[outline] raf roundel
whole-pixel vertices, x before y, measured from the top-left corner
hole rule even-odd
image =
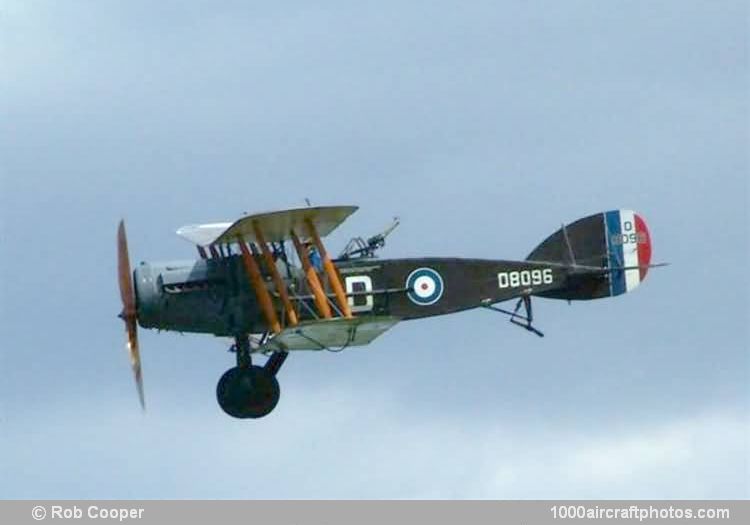
[[[442,297],[444,290],[444,285],[443,280],[439,273],[430,268],[418,268],[409,274],[406,281],[407,294],[410,300],[418,305],[427,306],[434,304]]]

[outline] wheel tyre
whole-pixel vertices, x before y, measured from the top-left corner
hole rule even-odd
[[[229,415],[236,418],[259,418],[269,414],[276,406],[280,397],[280,388],[277,379],[263,368],[258,366],[254,366],[247,368],[235,367],[224,373],[217,385],[217,400],[222,409]]]

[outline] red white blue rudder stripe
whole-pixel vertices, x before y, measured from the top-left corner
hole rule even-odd
[[[610,296],[616,296],[631,291],[637,287],[645,278],[651,258],[651,239],[645,221],[637,214],[631,210],[617,210],[604,213],[604,220],[608,267],[614,269],[609,273],[610,279]]]

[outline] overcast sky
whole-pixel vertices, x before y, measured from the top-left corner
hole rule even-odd
[[[748,498],[748,313],[748,8],[745,2],[385,2],[70,2],[0,1],[0,479],[1,498]],[[194,248],[173,234],[181,224],[236,219],[240,214],[303,205],[306,197],[316,204],[356,204],[362,207],[327,243],[336,253],[352,235],[371,235],[399,214],[404,224],[390,237],[383,257],[434,255],[522,259],[562,222],[609,209],[632,208],[644,215],[652,231],[655,261],[670,261],[630,295],[585,303],[538,300],[535,311],[545,339],[532,336],[490,312],[477,311],[401,324],[370,346],[341,353],[294,353],[279,374],[283,396],[273,415],[258,421],[233,421],[215,403],[215,381],[234,363],[225,339],[140,331],[148,412],[141,415],[125,351],[115,268],[116,221],[126,217],[132,261],[194,258]]]

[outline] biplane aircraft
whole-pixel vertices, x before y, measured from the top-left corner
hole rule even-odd
[[[235,418],[260,418],[270,413],[278,403],[280,392],[277,376],[289,353],[302,350],[341,350],[368,344],[401,321],[453,313],[474,308],[485,308],[508,316],[511,322],[539,336],[544,336],[533,324],[532,297],[572,301],[614,297],[633,290],[644,280],[651,265],[651,240],[645,221],[631,210],[616,210],[595,214],[562,226],[521,261],[439,257],[380,260],[375,252],[384,246],[386,237],[398,224],[398,219],[385,231],[366,240],[354,238],[337,258],[331,258],[322,241],[358,208],[353,206],[310,207],[245,216],[233,222],[191,225],[180,228],[176,233],[196,245],[200,258],[192,261],[156,263],[141,262],[131,274],[124,223],[120,222],[118,232],[118,274],[129,353],[141,406],[146,409],[136,327],[231,337],[237,364],[221,377],[215,390],[220,408]],[[269,356],[262,367],[252,362],[254,354]],[[496,306],[508,300],[518,301],[512,310]]]

